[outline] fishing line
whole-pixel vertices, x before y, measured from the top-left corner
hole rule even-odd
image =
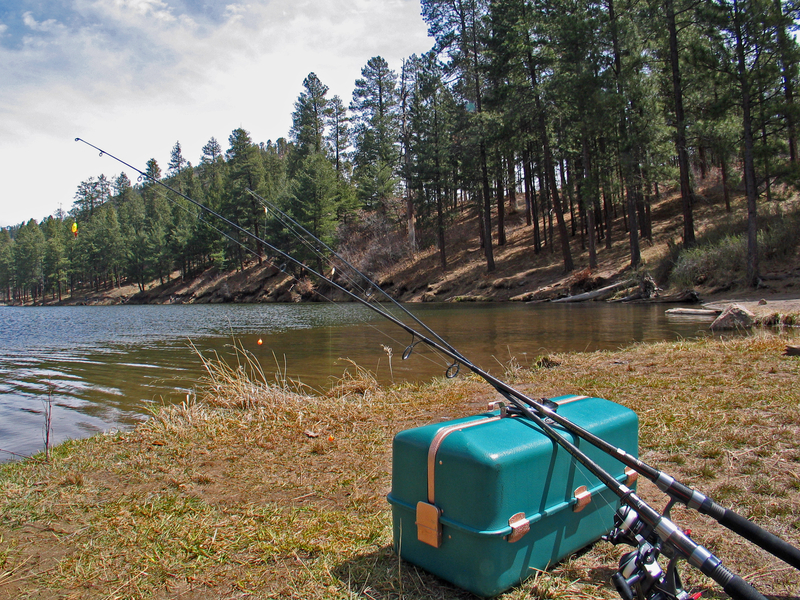
[[[412,318],[415,323],[420,326],[454,354],[466,360],[456,349],[423,322],[404,307],[394,298],[384,291],[382,287],[376,284],[368,277],[322,240],[316,237],[298,222],[275,205],[260,196],[247,187],[246,191],[260,201],[266,207],[270,208],[302,230],[304,233],[311,236],[322,244],[325,249],[342,262],[362,279],[369,283],[369,289],[374,289],[385,298],[391,302],[396,308],[400,309],[403,313]],[[318,251],[318,255],[322,257],[321,252]]]
[[[372,291],[376,290],[404,314],[407,315],[455,352],[454,348],[419,319],[389,295],[369,277],[363,273],[350,262],[326,243],[309,231],[301,224],[274,203],[267,200],[247,187],[247,192],[261,203],[265,210],[271,210],[275,220],[318,257],[332,266],[331,280],[336,272],[337,266],[329,256],[334,255],[344,267],[340,269],[343,276],[352,286],[360,291],[368,302],[377,302],[377,298],[372,299]],[[432,351],[443,359],[443,364],[448,366],[445,372],[446,378],[454,378],[458,372],[458,366],[444,360],[444,356],[434,350]],[[408,359],[415,344],[407,345],[402,355],[403,361]],[[328,251],[327,255],[322,252],[322,248]],[[394,338],[389,338],[396,342],[401,343]],[[318,242],[321,248],[313,242]],[[307,236],[311,237],[313,241],[309,240]],[[362,286],[361,281],[367,284]]]
[[[332,267],[331,275],[327,277],[332,280],[337,273],[336,266],[330,258],[322,253],[321,249],[314,244],[296,230],[284,217],[287,217],[296,223],[293,219],[281,211],[275,206],[264,199],[248,188],[245,190],[260,202],[265,209],[265,211],[271,208],[273,211],[273,218],[315,255]],[[345,271],[344,277],[351,286],[357,289],[364,295],[365,299],[369,300],[368,289],[360,284]],[[309,235],[313,235],[303,228]]]
[[[129,163],[77,136],[75,142],[81,142],[98,151],[101,157],[106,155],[136,172],[143,177],[183,198],[192,204],[212,215],[233,228],[265,246],[288,261],[320,279],[326,281],[337,289],[361,303],[413,335],[414,329],[378,306],[362,298],[321,274],[311,267],[303,263],[287,253],[259,237],[208,207],[157,179],[153,178],[145,172],[135,167]],[[448,348],[448,343],[440,344],[433,340],[419,336],[427,341],[428,346],[438,350],[465,364],[472,364],[455,349]],[[447,372],[449,377],[454,377],[459,369],[452,364]],[[395,302],[398,307],[405,313],[409,315],[411,313]],[[477,373],[477,367],[471,366],[470,369]]]

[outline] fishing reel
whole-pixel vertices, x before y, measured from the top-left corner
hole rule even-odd
[[[660,539],[655,532],[644,523],[634,509],[626,505],[617,510],[614,529],[604,539],[615,545],[623,543],[635,547],[632,551],[625,554],[621,557],[618,571],[610,578],[622,600],[699,600],[700,594],[691,595],[683,589],[677,567],[679,555],[674,548]],[[666,570],[659,564],[659,558],[662,554],[670,559]]]

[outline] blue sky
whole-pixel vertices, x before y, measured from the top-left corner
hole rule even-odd
[[[141,168],[153,156],[165,170],[173,143],[180,141],[185,159],[198,163],[202,147],[213,135],[225,150],[231,130],[243,126],[257,143],[288,135],[293,107],[307,73],[314,71],[331,92],[350,102],[354,82],[369,58],[381,54],[398,73],[403,58],[428,51],[433,46],[420,15],[419,0],[247,0],[227,3],[208,0],[0,0],[0,226],[14,225],[34,217],[38,221],[59,209],[69,211],[79,182],[102,173],[111,178],[123,169],[73,139],[78,136]]]

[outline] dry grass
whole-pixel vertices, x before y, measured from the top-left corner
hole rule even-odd
[[[267,382],[251,357],[243,352],[237,365],[206,364],[210,376],[200,400],[190,397],[180,406],[164,407],[134,431],[70,442],[53,449],[50,464],[29,460],[0,467],[0,598],[145,598],[464,599],[473,597],[398,559],[391,550],[390,513],[385,499],[390,487],[391,440],[396,431],[428,422],[475,413],[496,395],[473,377],[382,390],[367,372],[355,366],[327,396],[313,398],[286,381]],[[635,409],[640,416],[642,457],[800,546],[800,394],[797,389],[800,359],[782,356],[787,337],[758,334],[751,337],[635,346],[623,351],[549,356],[526,368],[511,360],[508,377],[537,396],[578,393],[609,398]],[[502,600],[530,598],[616,598],[608,580],[622,550],[602,543],[505,593]],[[676,508],[673,517],[734,570],[749,578],[761,591],[784,598],[797,596],[800,575],[747,544],[741,543],[706,518]],[[705,597],[718,597],[714,586],[686,567],[683,571],[691,585],[709,589]],[[652,485],[640,485],[642,496],[661,507],[665,499]]]

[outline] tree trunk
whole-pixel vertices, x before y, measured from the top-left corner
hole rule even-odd
[[[767,119],[765,112],[765,101],[762,90],[759,103],[761,108],[761,135],[763,150],[763,175],[765,183],[765,199],[768,205],[772,199],[771,190],[771,181],[768,145],[768,136],[766,127]]]
[[[483,216],[484,238],[484,252],[487,264],[487,272],[492,273],[495,269],[495,264],[493,254],[492,242],[491,209],[491,195],[488,172],[485,143],[481,140],[480,145],[480,155],[482,176],[483,194]]]
[[[474,203],[477,211],[480,248],[483,249],[485,246],[485,241],[486,237],[485,230],[485,222],[483,216],[483,210],[482,197],[479,191],[478,194],[478,202]]]
[[[543,168],[551,196],[558,223],[559,234],[561,238],[562,254],[564,265],[564,272],[569,273],[574,269],[564,217],[555,177],[555,165],[553,161],[545,118],[545,114],[538,89],[536,69],[532,55],[529,49],[528,60],[528,68],[531,86],[533,92],[538,120],[538,133],[543,145],[544,163]]]
[[[779,61],[784,90],[785,107],[784,116],[786,122],[790,157],[792,163],[798,163],[796,131],[793,92],[795,66],[791,56],[791,49],[793,45],[789,40],[786,28],[793,22],[783,15],[781,0],[773,0],[779,21],[778,26],[778,40],[780,55]]]
[[[597,191],[595,171],[591,145],[585,130],[582,134],[582,157],[583,169],[582,174],[583,190],[581,196],[581,203],[585,212],[587,243],[589,252],[590,269],[597,269],[598,213],[596,209],[597,205]]]
[[[744,144],[744,173],[748,210],[748,234],[747,271],[746,276],[748,285],[755,288],[759,282],[757,243],[757,196],[755,176],[750,91],[749,75],[747,69],[741,23],[742,16],[739,10],[738,0],[733,0],[733,13],[739,80],[741,85]]]
[[[627,207],[629,234],[630,241],[631,267],[637,268],[641,260],[641,255],[639,241],[639,229],[636,214],[636,205],[635,192],[630,188],[626,186]]]
[[[673,94],[675,107],[676,147],[680,174],[680,184],[683,214],[683,243],[685,248],[689,248],[695,244],[693,217],[692,197],[686,141],[686,128],[682,94],[676,24],[673,4],[673,0],[665,0],[666,16],[669,35],[670,60],[672,75]]]
[[[498,235],[497,246],[503,246],[506,244],[505,221],[505,203],[504,192],[505,188],[503,180],[502,170],[502,160],[499,151],[496,156],[496,197],[497,211]]]
[[[534,173],[539,185],[538,200],[534,205],[534,211],[540,206],[542,217],[542,245],[549,250],[552,245],[552,235],[548,241],[547,224],[546,217],[550,203],[548,200],[547,187],[543,175],[542,160],[538,151],[535,151],[534,162]],[[534,212],[534,218],[538,220],[538,214]]]
[[[437,204],[437,234],[441,266],[443,271],[447,271],[447,262],[445,242],[445,238],[444,215],[442,195],[440,186],[437,184],[436,188]]]
[[[518,208],[516,196],[516,185],[517,179],[516,174],[514,153],[512,150],[507,158],[507,173],[508,195],[508,214],[513,215],[518,212]]]
[[[525,200],[526,220],[526,225],[530,227],[533,223],[533,211],[531,186],[532,182],[530,170],[530,156],[527,149],[523,152],[522,162],[523,168],[523,176]],[[537,236],[538,230],[534,235],[535,238],[539,237]],[[538,253],[538,243],[536,250]]]
[[[561,162],[562,167],[561,171],[562,185],[562,190],[565,189],[568,197],[571,223],[571,233],[573,237],[576,235],[577,230],[578,220],[575,215],[573,189],[573,180],[571,164],[572,161],[565,157]],[[566,174],[566,181],[565,178],[565,172]]]
[[[725,209],[727,213],[731,212],[730,196],[728,174],[728,169],[727,158],[723,152],[721,160],[721,174],[722,178],[723,194],[725,205]]]

